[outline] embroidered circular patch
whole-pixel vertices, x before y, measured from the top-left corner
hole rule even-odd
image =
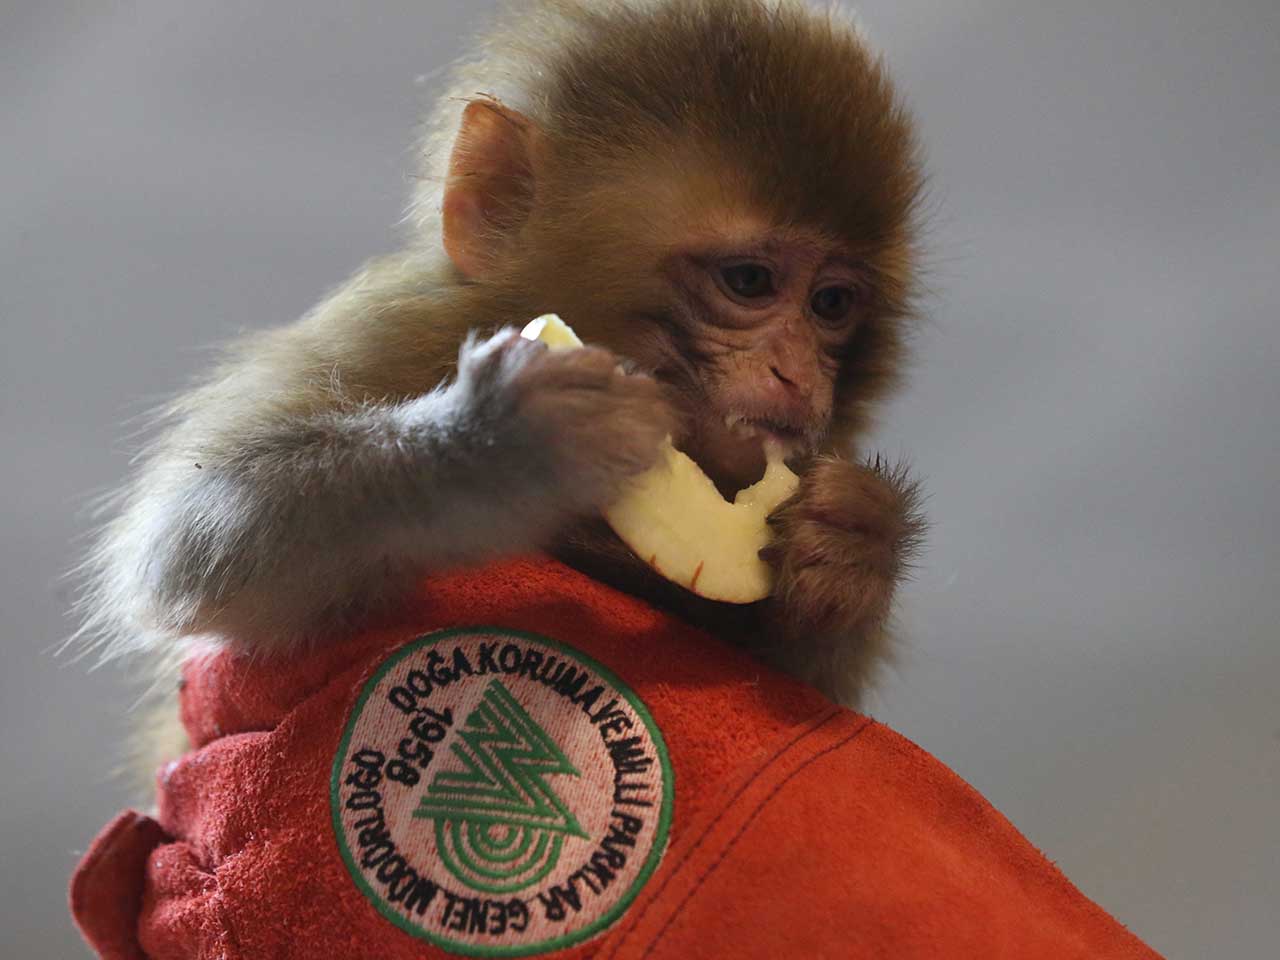
[[[358,887],[384,916],[405,930],[456,953],[481,956],[518,956],[564,948],[600,933],[619,918],[653,872],[665,849],[672,809],[673,778],[663,738],[641,700],[605,667],[567,646],[547,638],[495,628],[473,627],[427,635],[394,652],[373,674],[353,708],[334,764],[331,785],[332,818],[342,855]]]

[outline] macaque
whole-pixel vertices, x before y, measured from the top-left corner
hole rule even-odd
[[[896,381],[912,310],[919,162],[911,125],[879,61],[838,15],[784,0],[549,0],[521,5],[457,71],[422,147],[427,167],[411,207],[412,238],[403,252],[372,262],[298,323],[249,336],[198,388],[174,402],[91,559],[85,630],[111,651],[184,649],[199,641],[274,656],[327,641],[388,610],[424,574],[539,549],[755,650],[847,702],[855,700],[886,653],[890,603],[921,532],[915,487],[902,470],[856,450],[874,405]],[[765,440],[781,444],[803,483],[772,519],[776,592],[767,600],[739,608],[703,601],[655,575],[616,540],[598,514],[654,461],[667,434],[728,494],[760,478]],[[589,347],[556,354],[515,334],[533,316],[559,313]]]

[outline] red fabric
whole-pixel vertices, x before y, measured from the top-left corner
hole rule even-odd
[[[417,960],[450,954],[390,923],[357,888],[339,852],[329,806],[329,779],[348,715],[370,674],[389,654],[423,632],[469,624],[508,627],[560,640],[605,664],[646,704],[667,745],[676,788],[666,856],[623,915],[601,935],[550,955],[558,958],[937,958],[1151,958],[1157,956],[1078,891],[989,804],[936,759],[866,717],[835,708],[817,693],[700,632],[552,561],[537,557],[426,583],[405,620],[284,663],[254,662],[224,654],[189,665],[181,705],[194,749],[160,773],[157,820],[126,812],[105,829],[80,865],[72,882],[72,910],[87,940],[105,960],[189,958],[365,958]]]

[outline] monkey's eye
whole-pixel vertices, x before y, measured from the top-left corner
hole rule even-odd
[[[856,299],[853,291],[847,287],[833,286],[818,290],[811,298],[811,309],[821,322],[830,327],[839,326],[847,320]]]
[[[772,274],[768,268],[755,263],[744,263],[721,268],[720,275],[723,284],[730,292],[738,297],[749,300],[761,299],[773,295],[775,290]]]

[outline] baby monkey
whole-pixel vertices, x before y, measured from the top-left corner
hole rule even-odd
[[[855,699],[887,648],[885,618],[921,527],[913,483],[878,458],[854,460],[856,440],[899,369],[913,294],[914,221],[921,180],[911,125],[883,69],[851,25],[788,0],[547,0],[519,6],[457,71],[423,146],[428,165],[411,210],[414,237],[403,252],[371,263],[300,322],[243,341],[202,385],[174,403],[91,558],[85,629],[110,649],[181,649],[191,639],[273,654],[320,642],[388,609],[424,574],[539,548],[757,651],[848,702]],[[668,433],[729,494],[761,476],[765,440],[781,443],[803,483],[772,519],[776,593],[740,609],[700,600],[655,575],[614,539],[598,513],[655,460]],[[531,317],[558,312],[589,347],[555,354],[515,333]]]

